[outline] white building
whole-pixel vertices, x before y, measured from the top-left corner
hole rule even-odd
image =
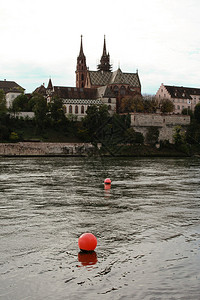
[[[159,89],[156,94],[156,99],[157,97],[158,101],[164,99],[168,99],[172,101],[174,105],[174,113],[176,113],[181,114],[183,109],[189,109],[193,111],[194,111],[195,106],[200,102],[200,88],[191,88],[180,86],[182,87],[177,86],[173,86],[165,85],[162,83]]]
[[[73,115],[77,117],[77,120],[79,120],[86,116],[87,107],[91,105],[96,105],[107,104],[110,115],[113,115],[116,111],[116,98],[115,96],[109,87],[105,86],[97,88],[83,88],[71,87],[53,86],[50,78],[48,86],[46,90],[47,98],[47,102],[50,102],[53,96],[57,97],[63,100],[63,108],[66,116]]]
[[[25,91],[26,90],[16,83],[17,82],[12,81],[2,80],[4,81],[0,81],[0,89],[4,91],[6,99],[6,107],[8,108],[12,107],[12,104],[14,99]]]

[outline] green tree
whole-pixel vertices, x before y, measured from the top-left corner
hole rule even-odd
[[[138,144],[143,144],[144,142],[144,137],[142,133],[138,132],[137,132],[132,128],[128,128],[125,133],[126,142],[131,144],[140,143]]]
[[[194,112],[194,116],[197,122],[200,123],[200,103],[198,103],[195,107]]]
[[[174,106],[173,102],[168,99],[162,99],[160,103],[160,108],[162,113],[168,113],[173,112],[174,108]]]
[[[173,137],[175,145],[180,145],[185,143],[185,134],[182,130],[182,127],[179,125],[178,125],[174,128],[174,132]]]
[[[192,110],[187,108],[185,108],[182,110],[182,114],[185,115],[189,115],[191,118],[191,120],[194,116],[194,114]]]
[[[0,90],[0,112],[6,112],[7,111],[6,104],[6,100],[4,91],[1,89]]]
[[[58,122],[62,123],[66,121],[66,119],[63,108],[63,103],[62,99],[58,98],[56,98],[52,99],[52,102],[48,105],[51,117],[52,118],[54,122],[58,123]]]
[[[86,131],[88,133],[87,137],[89,141],[94,141],[104,134],[104,132],[108,125],[107,123],[110,116],[109,114],[107,105],[98,105],[100,106],[94,105],[90,105],[92,106],[89,106],[86,112],[88,114],[84,117],[82,121],[83,126],[82,130],[84,131],[84,135],[86,135]]]
[[[37,95],[32,98],[32,103],[34,103],[33,108],[33,110],[35,114],[35,120],[37,128],[42,130],[43,129],[44,129],[46,121],[47,121],[47,114],[48,110],[47,103],[46,99],[42,96],[41,95]]]
[[[16,112],[25,111],[29,111],[28,99],[27,95],[22,94],[18,96],[14,99],[14,100],[12,104],[12,111]]]

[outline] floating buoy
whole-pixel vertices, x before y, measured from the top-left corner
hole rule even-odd
[[[88,253],[80,251],[78,254],[78,261],[81,262],[82,265],[84,266],[93,265],[97,263],[98,259],[97,260],[97,255],[95,251],[89,252]]]
[[[104,181],[104,184],[111,184],[111,179],[110,178],[106,178]]]
[[[111,184],[104,184],[104,189],[107,190],[111,189]]]
[[[91,233],[85,233],[81,235],[78,240],[78,245],[80,249],[80,250],[85,251],[94,251],[95,247],[96,249],[97,243],[97,238]]]

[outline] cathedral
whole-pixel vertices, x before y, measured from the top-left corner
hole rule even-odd
[[[52,96],[60,97],[63,100],[64,108],[66,115],[73,114],[77,116],[77,120],[85,116],[86,112],[88,106],[94,104],[106,104],[111,115],[116,112],[120,112],[120,103],[122,98],[129,96],[141,95],[141,86],[138,72],[134,73],[123,73],[119,67],[116,71],[112,71],[112,66],[110,63],[110,56],[106,48],[106,40],[104,35],[103,52],[96,71],[90,71],[86,63],[86,57],[84,53],[82,36],[81,35],[80,50],[77,59],[76,72],[76,87],[53,86],[51,78],[46,89],[47,101],[51,101]],[[36,92],[40,92],[41,87],[35,90]]]

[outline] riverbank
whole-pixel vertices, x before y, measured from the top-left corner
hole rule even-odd
[[[16,143],[0,143],[0,156],[4,157],[43,156],[89,156],[96,155],[100,156],[133,157],[189,157],[195,155],[200,156],[200,147],[192,148],[190,146],[190,149],[182,147],[177,148],[175,145],[171,144],[157,148],[154,146],[138,144],[130,145],[106,146],[102,147],[101,143],[96,147],[90,143],[55,143],[33,142],[20,142]]]

